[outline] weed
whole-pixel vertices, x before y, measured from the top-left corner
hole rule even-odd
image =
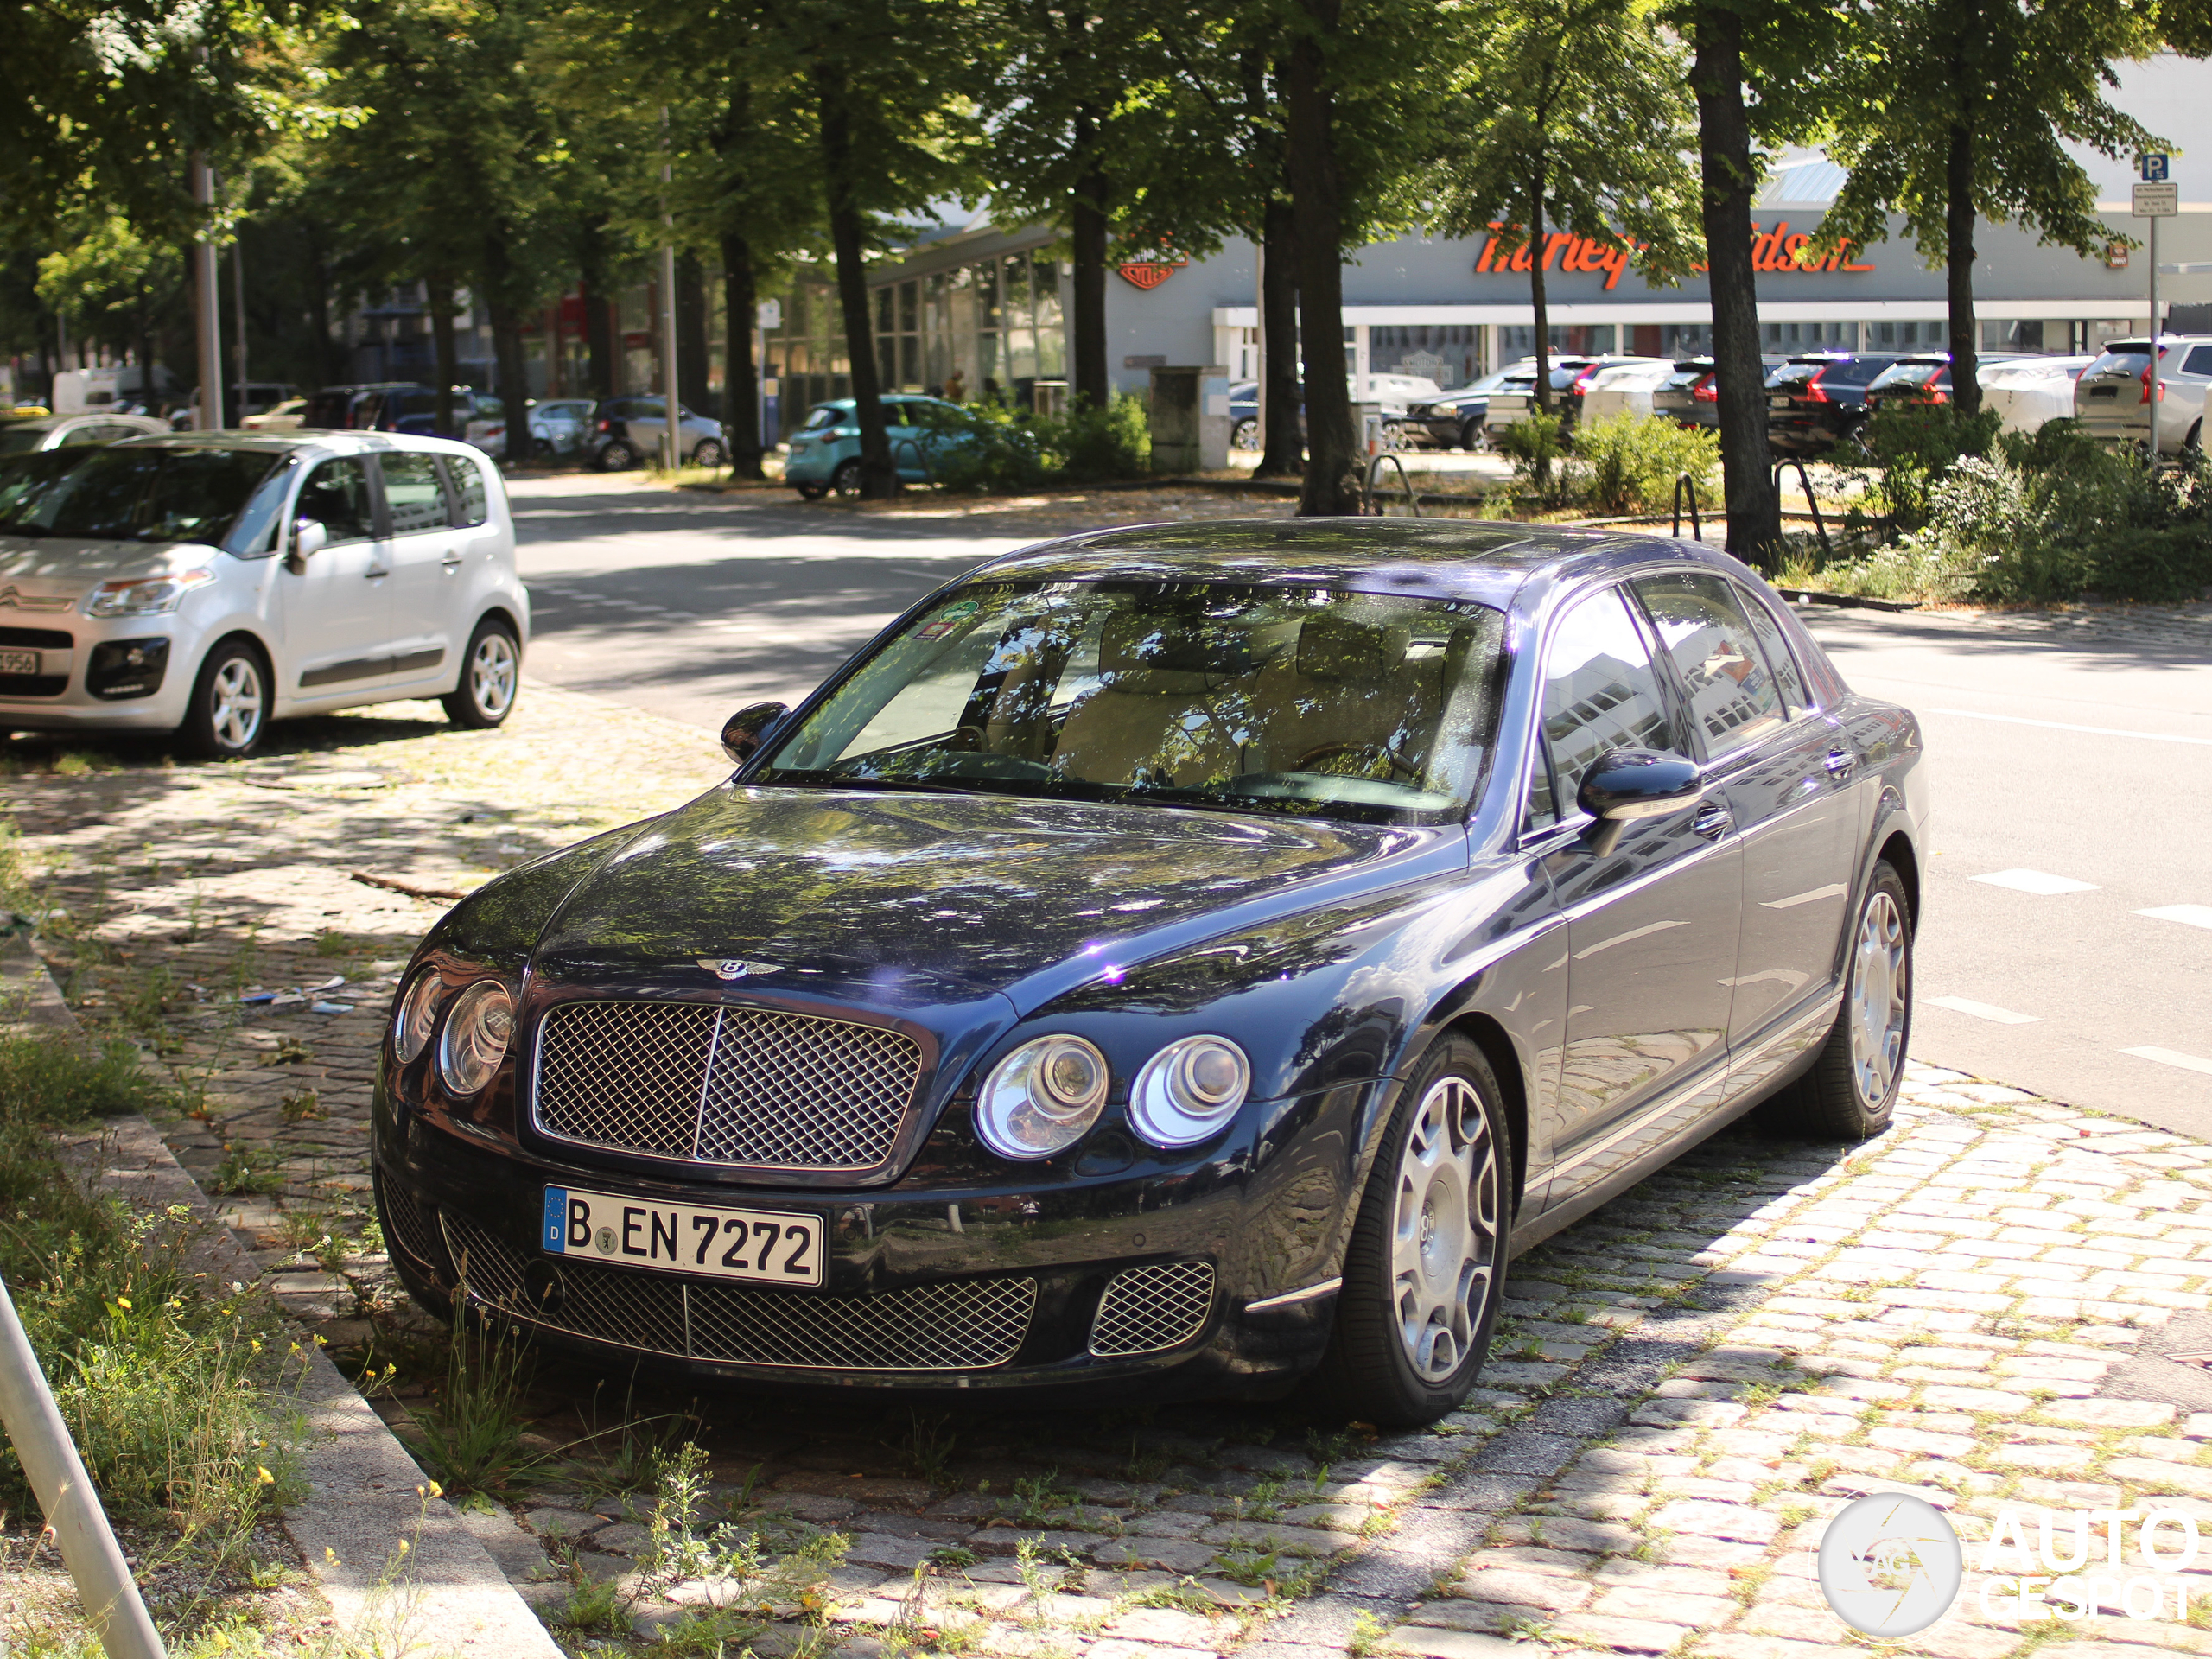
[[[283,1122],[289,1124],[328,1118],[328,1109],[321,1104],[317,1090],[304,1086],[287,1092],[279,1101],[279,1111]]]
[[[212,1173],[208,1191],[214,1195],[259,1194],[272,1195],[283,1192],[286,1179],[280,1158],[269,1149],[235,1143],[226,1146],[223,1157]]]
[[[248,925],[239,943],[220,977],[220,982],[235,995],[243,992],[252,983],[257,972],[260,954],[258,942],[259,923]]]
[[[1345,1644],[1345,1652],[1355,1659],[1366,1659],[1370,1656],[1383,1653],[1390,1649],[1391,1624],[1370,1611],[1363,1611],[1358,1613]]]
[[[531,1372],[518,1340],[499,1325],[465,1311],[450,1334],[446,1378],[427,1411],[415,1415],[410,1446],[419,1462],[452,1493],[500,1492],[527,1478],[544,1459],[523,1446],[531,1424],[519,1413]],[[455,1306],[467,1308],[465,1281]]]
[[[1052,1468],[1040,1476],[1016,1479],[1014,1485],[1014,1520],[1018,1525],[1052,1528],[1065,1520],[1062,1512],[1075,1503],[1074,1496],[1054,1490],[1058,1470]]]
[[[958,1569],[974,1566],[978,1559],[975,1552],[959,1545],[944,1545],[931,1550],[926,1559],[932,1565],[942,1567]]]
[[[1262,1548],[1243,1540],[1229,1545],[1216,1557],[1215,1564],[1222,1577],[1241,1584],[1267,1588],[1272,1595],[1282,1574],[1280,1552],[1273,1548]]]
[[[301,1039],[289,1035],[281,1039],[272,1055],[272,1064],[283,1065],[303,1063],[315,1058],[312,1046]]]
[[[925,1421],[918,1410],[910,1409],[910,1432],[906,1445],[891,1448],[899,1452],[912,1473],[934,1487],[944,1488],[950,1484],[946,1468],[957,1444],[957,1437],[945,1431],[949,1414]]]
[[[630,1629],[626,1599],[613,1580],[592,1580],[576,1587],[565,1600],[545,1610],[544,1619],[555,1630],[578,1635],[627,1636]]]
[[[1129,1454],[1123,1466],[1123,1478],[1134,1484],[1144,1484],[1157,1481],[1173,1464],[1172,1454],[1160,1448],[1145,1449],[1141,1447],[1137,1436],[1132,1434]]]

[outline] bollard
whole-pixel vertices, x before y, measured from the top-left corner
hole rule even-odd
[[[48,1522],[92,1626],[110,1659],[166,1659],[165,1645],[153,1624],[3,1284],[0,1281],[0,1422],[13,1444]]]

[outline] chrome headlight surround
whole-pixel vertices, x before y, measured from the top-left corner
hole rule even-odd
[[[422,972],[402,992],[394,1011],[391,1037],[396,1056],[402,1065],[413,1063],[430,1045],[438,1014],[447,999],[444,982],[434,968]]]
[[[1104,1054],[1086,1039],[1058,1033],[1024,1043],[1008,1053],[990,1072],[977,1094],[974,1119],[979,1137],[997,1154],[1014,1161],[1035,1161],[1052,1156],[1075,1143],[1096,1124],[1105,1105],[1110,1073]]]
[[[1142,1139],[1165,1148],[1193,1145],[1217,1134],[1248,1096],[1253,1076],[1249,1058],[1240,1046],[1223,1036],[1206,1034],[1181,1039],[1161,1048],[1143,1067],[1132,1087],[1129,1110],[1132,1123]]]
[[[455,996],[443,1020],[437,1043],[437,1069],[443,1083],[454,1096],[467,1096],[480,1092],[492,1080],[504,1058],[513,1033],[513,999],[505,987],[495,979],[485,978],[471,983]]]

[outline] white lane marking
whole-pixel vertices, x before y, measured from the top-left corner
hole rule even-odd
[[[1928,711],[1933,714],[2095,734],[2212,747],[2212,738],[2167,734],[2063,722],[2058,722],[1949,709],[1934,709]]]
[[[2150,918],[2174,922],[2212,930],[2212,906],[2195,905],[2178,905],[2139,910],[2133,913]]]
[[[2154,1046],[2146,1046],[2123,1049],[2123,1052],[2164,1065],[2212,1075],[2212,1060]]]
[[[2097,890],[2095,885],[2027,868],[2015,868],[1970,877],[1974,881],[2038,895],[2054,895],[2075,892]]]
[[[1804,904],[1845,894],[1847,890],[1842,884],[1831,884],[1777,900],[1762,902],[1762,907],[1781,910],[1794,907]]]
[[[1973,1000],[1956,997],[1939,996],[1923,999],[1929,1003],[1970,1016],[1998,1023],[2012,1025],[2039,1022],[2040,1017],[2018,1013]]]

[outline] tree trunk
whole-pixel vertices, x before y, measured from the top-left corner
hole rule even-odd
[[[1071,313],[1071,406],[1105,407],[1111,397],[1105,312],[1106,267],[1109,237],[1108,200],[1111,183],[1102,169],[1087,171],[1070,205],[1073,269]],[[1090,124],[1086,118],[1079,124],[1087,130]]]
[[[758,304],[756,276],[750,243],[742,233],[726,231],[720,239],[724,271],[727,340],[724,404],[721,418],[733,477],[755,479],[763,477],[764,436],[761,430],[759,381],[753,346]]]
[[[511,465],[528,457],[528,390],[520,319],[510,301],[514,276],[511,251],[504,231],[495,228],[486,234],[483,296],[493,333],[497,395],[503,402],[507,437],[505,459]]]
[[[705,275],[701,260],[695,253],[680,253],[677,262],[676,322],[681,401],[699,414],[719,420],[719,401],[709,394],[710,367]]]
[[[614,351],[613,321],[609,308],[609,283],[606,263],[603,220],[594,219],[585,224],[582,240],[582,256],[579,273],[587,354],[588,391],[595,400],[613,397]]]
[[[890,450],[883,411],[863,250],[863,219],[853,192],[855,168],[846,77],[835,67],[819,67],[814,71],[830,224],[861,447],[860,464],[861,493],[864,499],[885,499],[896,494],[900,484]]]
[[[1287,200],[1271,197],[1265,205],[1262,232],[1264,251],[1261,298],[1265,351],[1260,393],[1265,446],[1255,475],[1263,477],[1295,477],[1304,466],[1298,342],[1297,248],[1292,206]]]
[[[1530,267],[1535,369],[1535,390],[1539,416],[1548,418],[1553,412],[1548,337],[1548,317],[1545,267],[1545,222],[1543,207],[1544,178],[1541,168],[1530,181]]]
[[[1977,217],[1974,198],[1975,164],[1974,131],[1965,122],[1950,126],[1946,165],[1948,263],[1947,279],[1951,359],[1952,400],[1961,417],[1972,417],[1980,412],[1982,400],[1977,374],[1978,330],[1974,305],[1974,233]],[[1954,58],[1955,86],[1967,71],[1962,60]]]
[[[1308,455],[1299,511],[1300,516],[1340,516],[1357,513],[1361,501],[1351,410],[1343,350],[1341,171],[1334,147],[1332,92],[1329,88],[1325,41],[1336,32],[1342,0],[1301,0],[1310,27],[1289,53],[1284,75],[1287,159],[1296,237]]]
[[[1694,59],[1691,79],[1699,109],[1703,225],[1707,246],[1729,550],[1753,565],[1770,566],[1779,537],[1778,502],[1770,470],[1764,369],[1759,352],[1751,217],[1754,175],[1743,83],[1741,15],[1719,0],[1698,5],[1691,17]]]
[[[435,379],[435,431],[439,436],[455,437],[453,390],[458,373],[454,328],[454,284],[449,275],[440,273],[429,277],[425,283],[431,320]],[[526,442],[523,453],[529,454]]]

